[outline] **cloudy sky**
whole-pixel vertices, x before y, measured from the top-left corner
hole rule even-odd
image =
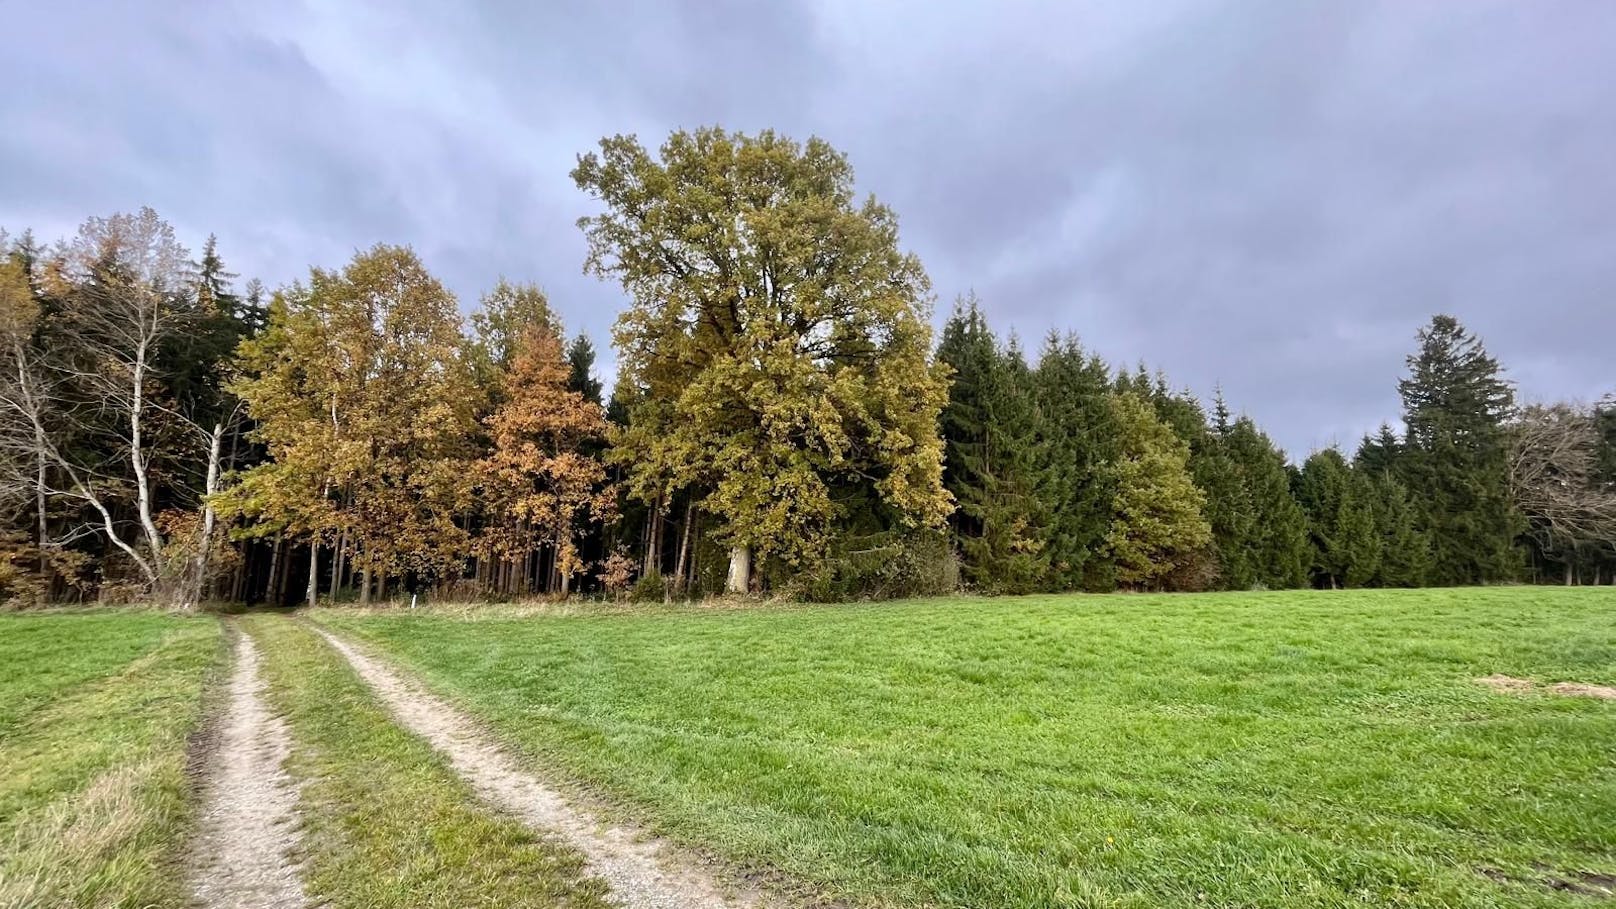
[[[634,133],[654,145],[671,129],[709,124],[822,136],[849,154],[861,185],[900,212],[905,241],[929,266],[942,314],[957,295],[975,289],[998,324],[1034,341],[1052,327],[1071,329],[1113,362],[1146,362],[1204,395],[1219,385],[1295,454],[1356,436],[1397,413],[1395,382],[1417,327],[1436,311],[1452,312],[1482,335],[1529,397],[1595,397],[1616,385],[1616,3],[1599,0],[1395,0],[1375,2],[827,2],[172,2],[6,2],[0,39],[0,225],[57,238],[86,216],[152,205],[194,244],[213,231],[233,269],[277,285],[379,241],[411,244],[468,305],[500,276],[542,284],[569,323],[604,341],[622,292],[581,274],[584,245],[574,222],[592,209],[566,173],[603,134]]]

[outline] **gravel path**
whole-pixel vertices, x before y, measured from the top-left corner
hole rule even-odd
[[[488,802],[514,815],[535,830],[556,835],[583,854],[589,871],[609,884],[612,902],[628,909],[720,909],[761,905],[759,895],[732,896],[700,869],[675,860],[658,840],[636,836],[632,830],[604,825],[588,813],[570,804],[561,794],[522,770],[508,754],[487,739],[466,716],[398,673],[321,628],[318,632],[353,666],[405,727],[424,738],[447,757],[456,771]]]
[[[190,871],[193,891],[200,905],[213,909],[300,909],[306,902],[296,865],[290,857],[297,841],[294,811],[298,794],[281,765],[290,751],[290,737],[284,720],[269,711],[262,696],[265,685],[259,673],[259,653],[250,636],[238,629],[234,634],[234,667],[229,685],[227,711],[215,746],[208,755],[203,788],[203,810]]]

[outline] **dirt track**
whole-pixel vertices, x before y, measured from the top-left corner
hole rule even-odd
[[[294,810],[298,795],[282,765],[290,750],[290,737],[285,722],[269,710],[263,699],[264,683],[259,674],[259,653],[250,636],[238,629],[234,635],[234,664],[218,741],[208,754],[203,785],[203,810],[189,872],[192,890],[199,904],[214,909],[297,909],[307,904],[297,868],[291,857],[297,841]]]
[[[732,896],[702,869],[676,861],[659,841],[637,836],[630,830],[604,825],[527,772],[457,710],[377,660],[321,629],[326,640],[354,666],[403,726],[431,743],[486,801],[511,814],[539,832],[557,836],[584,855],[589,871],[609,884],[612,901],[629,909],[718,909],[760,905],[759,895]]]

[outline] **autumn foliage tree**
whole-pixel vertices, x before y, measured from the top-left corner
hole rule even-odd
[[[769,131],[752,136],[711,128],[671,135],[655,157],[631,136],[606,139],[572,171],[577,185],[604,204],[604,211],[579,221],[590,246],[588,269],[620,281],[632,300],[614,330],[624,382],[637,392],[629,425],[614,437],[614,459],[626,466],[632,494],[658,504],[681,491],[718,519],[717,535],[730,546],[729,589],[748,589],[754,556],[798,567],[816,560],[839,522],[836,488],[866,488],[894,523],[939,527],[952,506],[941,484],[942,449],[935,429],[947,384],[930,360],[929,282],[917,258],[899,249],[897,217],[873,198],[856,203],[848,159],[819,138],[800,144]]]
[[[460,518],[470,494],[476,395],[455,299],[408,248],[380,246],[359,254],[340,272],[312,269],[308,283],[285,288],[272,303],[265,333],[242,347],[243,376],[234,385],[257,424],[256,434],[273,459],[247,472],[233,500],[237,508],[257,518],[259,528],[279,528],[303,538],[310,547],[309,600],[315,596],[321,546],[335,547],[334,585],[344,566],[359,571],[361,601],[369,600],[373,587],[385,593],[388,574],[434,575],[458,570],[469,548],[469,532]]]
[[[563,597],[569,592],[573,578],[586,567],[578,548],[589,522],[610,521],[615,509],[615,492],[608,486],[605,465],[587,449],[605,440],[607,428],[603,407],[569,386],[573,368],[564,355],[559,334],[551,324],[533,321],[516,341],[509,369],[502,380],[502,403],[486,421],[493,450],[478,464],[483,503],[490,516],[490,526],[485,532],[485,548],[502,559],[508,576],[523,565],[522,578],[537,573],[526,567],[546,547],[550,553],[548,573],[554,576]]]

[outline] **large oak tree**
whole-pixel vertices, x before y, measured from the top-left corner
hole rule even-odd
[[[895,522],[939,526],[951,505],[941,483],[942,448],[936,429],[947,382],[930,361],[930,284],[917,258],[899,249],[897,216],[873,198],[856,202],[851,168],[845,156],[817,137],[801,144],[769,131],[749,136],[709,128],[672,134],[656,156],[628,135],[606,139],[572,171],[577,185],[604,204],[604,211],[579,221],[590,246],[588,269],[621,282],[633,301],[614,328],[623,382],[637,401],[629,425],[616,438],[615,458],[627,466],[630,490],[647,502],[667,502],[679,491],[698,497],[701,511],[718,518],[718,535],[731,546],[730,590],[747,589],[754,555],[798,566],[821,557],[839,515],[832,490],[852,484],[868,486]]]

